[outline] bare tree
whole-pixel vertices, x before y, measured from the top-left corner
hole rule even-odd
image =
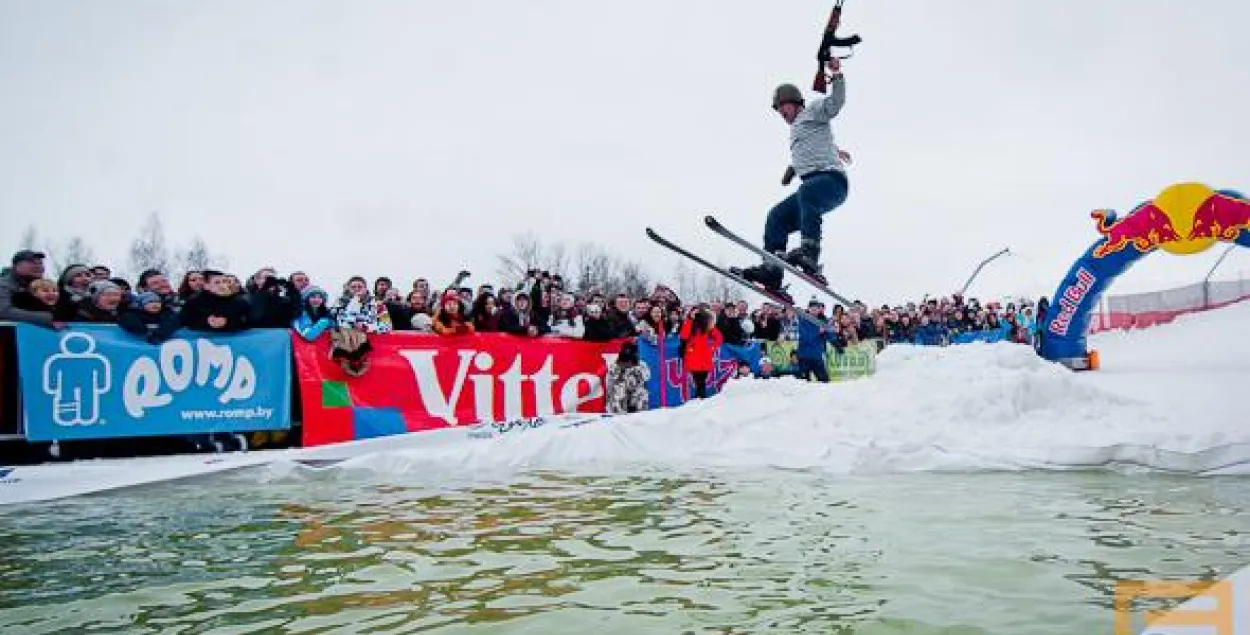
[[[652,290],[652,282],[640,263],[621,260],[619,268],[619,291],[636,298],[649,295]]]
[[[67,243],[65,250],[64,261],[67,265],[72,264],[79,263],[90,266],[96,262],[95,252],[81,236],[73,236]]]
[[[170,269],[170,258],[160,217],[154,211],[150,216],[138,235],[130,245],[129,265],[135,273],[150,269],[154,269],[168,273]]]
[[[38,233],[36,227],[33,225],[28,225],[22,235],[17,246],[17,250],[36,250],[38,242]]]
[[[177,252],[175,259],[179,275],[184,274],[189,271],[202,271],[206,269],[223,268],[227,267],[227,259],[223,256],[212,253],[203,238],[196,235],[188,247]]]
[[[531,233],[513,236],[511,249],[508,253],[497,255],[498,265],[497,272],[501,279],[499,284],[506,285],[513,284],[524,279],[528,270],[542,267],[539,263],[543,255],[543,247],[537,236]]]

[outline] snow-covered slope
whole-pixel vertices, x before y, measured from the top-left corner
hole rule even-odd
[[[841,473],[956,470],[1113,468],[1128,466],[1195,474],[1250,473],[1250,429],[1241,397],[1250,380],[1250,302],[1140,332],[1103,334],[1090,341],[1102,354],[1104,371],[1076,374],[1040,359],[1027,347],[1003,344],[931,348],[894,346],[880,356],[877,376],[843,384],[822,385],[790,380],[746,380],[733,383],[718,397],[677,408],[595,421],[575,416],[535,429],[492,435],[489,429],[461,428],[307,449],[212,456],[199,455],[44,465],[0,470],[0,505],[37,501],[223,471],[268,465],[263,478],[281,478],[311,469],[402,474],[472,476],[529,467],[562,468],[582,472],[620,471],[655,465],[668,470],[786,467]]]
[[[1250,473],[1250,430],[1237,392],[1250,378],[1250,303],[1191,317],[1146,331],[1099,335],[1090,341],[1103,354],[1104,371],[1078,374],[1039,359],[1029,348],[1005,344],[931,348],[895,346],[881,354],[877,376],[847,384],[822,385],[790,380],[734,382],[717,398],[677,408],[640,414],[573,429],[539,429],[489,442],[425,446],[418,437],[398,441],[398,449],[353,458],[342,466],[389,472],[469,471],[539,467],[595,471],[625,469],[651,464],[678,469],[779,466],[843,473],[1133,466],[1190,473]]]

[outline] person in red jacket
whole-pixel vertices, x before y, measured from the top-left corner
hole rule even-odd
[[[690,373],[695,383],[695,398],[706,398],[708,376],[712,370],[715,353],[723,343],[723,336],[713,323],[711,313],[699,308],[685,322],[680,333],[683,349],[682,357],[686,371]]]

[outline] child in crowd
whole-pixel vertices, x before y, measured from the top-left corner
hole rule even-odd
[[[640,362],[637,345],[631,341],[624,342],[615,362],[609,370],[607,377],[608,413],[620,414],[645,411],[649,405],[649,393],[646,385],[650,378],[650,369]]]
[[[135,297],[135,304],[124,308],[119,313],[118,324],[122,329],[132,334],[145,339],[150,344],[160,344],[168,340],[181,326],[179,317],[172,307],[166,304],[157,291],[140,291]]]
[[[51,314],[56,319],[56,311],[60,295],[55,282],[48,279],[41,278],[32,281],[26,290],[14,293],[12,303],[15,308],[27,311],[41,312]]]

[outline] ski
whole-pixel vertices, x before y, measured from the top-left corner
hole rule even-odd
[[[799,317],[819,327],[831,326],[829,322],[816,318],[797,306],[792,300],[764,288],[679,246],[662,237],[649,226],[646,230],[648,237],[658,244],[719,274],[754,292],[758,293],[783,306],[793,309]]]
[[[772,263],[780,266],[792,274],[849,309],[854,303],[833,290],[825,283],[820,280],[809,275],[801,269],[774,254],[763,249],[738,235],[727,228],[712,216],[708,214],[705,218],[705,223],[711,230],[734,243],[762,257]]]

